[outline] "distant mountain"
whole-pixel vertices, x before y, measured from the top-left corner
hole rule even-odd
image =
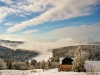
[[[89,44],[99,44],[100,46],[100,42],[92,42]]]
[[[23,41],[16,41],[4,40],[0,39],[0,42],[9,43],[16,43],[21,44],[25,42]]]

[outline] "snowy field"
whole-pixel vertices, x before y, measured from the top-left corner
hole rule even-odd
[[[0,71],[0,75],[86,75],[86,73],[81,73],[67,72],[58,72],[58,70],[57,69],[53,69],[45,71],[44,71],[41,69],[38,69],[34,70],[30,70],[26,71],[14,70],[2,70]]]
[[[27,70],[21,71],[23,70],[0,70],[0,75],[27,75],[31,72]]]
[[[0,70],[0,75],[87,75],[87,73],[81,72],[58,72],[58,71],[57,67],[56,69],[52,69],[45,71],[47,70],[43,71],[42,69],[28,70],[22,70],[24,71],[20,70]],[[95,75],[100,75],[100,73],[99,73]]]
[[[35,74],[33,71],[33,74],[30,72],[32,74],[28,74],[31,75],[85,75],[87,74],[82,72],[80,73],[74,72],[76,73],[72,72],[58,72],[58,69],[50,69],[52,70],[48,70],[43,72],[43,70],[36,70]]]

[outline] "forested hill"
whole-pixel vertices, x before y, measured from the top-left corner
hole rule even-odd
[[[23,50],[19,49],[15,50],[8,48],[4,47],[0,45],[0,58],[4,59],[6,61],[24,61],[32,57],[34,57],[38,55],[40,53],[33,51]]]
[[[3,43],[1,42],[6,43],[14,43],[23,44],[25,42],[23,41],[15,41],[5,40],[1,40],[0,38],[0,43]]]
[[[78,46],[68,46],[70,47],[65,47],[54,49],[53,49],[52,53],[53,51],[53,60],[58,61],[59,59],[59,57],[69,57],[73,58],[74,56],[75,50],[76,50]],[[89,58],[87,59],[92,60],[100,60],[100,45],[80,45],[81,49],[82,50],[89,54]]]

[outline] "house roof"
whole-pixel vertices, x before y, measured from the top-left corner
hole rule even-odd
[[[100,70],[100,61],[85,61],[85,66],[86,70],[92,70],[90,69],[95,70]]]
[[[69,58],[65,57],[67,58],[61,57],[60,58],[59,63],[62,64],[72,64],[73,59]]]
[[[63,61],[64,57],[60,57],[59,62],[59,64],[62,64],[62,59]]]

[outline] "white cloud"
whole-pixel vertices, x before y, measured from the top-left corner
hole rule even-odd
[[[77,39],[69,38],[65,38],[63,39],[62,39],[52,42],[51,41],[45,42],[29,41],[28,41],[21,45],[17,46],[17,48],[28,50],[33,50],[38,51],[42,53],[44,53],[49,52],[47,51],[55,48],[59,48],[69,46],[81,45],[85,45],[89,43],[85,41],[83,41],[78,39],[77,41]]]
[[[54,37],[52,36],[41,34],[9,34],[5,33],[7,34],[0,34],[0,39],[5,39],[12,40],[16,40],[17,42],[18,39],[22,39],[26,41],[33,41],[31,40],[40,41],[46,41],[54,39]]]
[[[53,30],[47,34],[49,34],[54,35],[60,37],[58,36],[62,37],[66,37],[67,39],[67,37],[78,38],[88,38],[86,39],[93,38],[99,38],[100,37],[99,33],[100,35],[100,23],[98,24],[87,25],[77,26],[71,26],[57,29]]]
[[[87,43],[85,39],[85,42],[84,40],[69,38],[65,38],[57,40],[52,42],[53,41],[49,41],[43,42],[45,41],[41,42],[37,41],[31,41],[33,40],[28,41],[26,40],[26,36],[29,36],[27,35],[22,35],[24,37],[21,37],[21,35],[16,35],[12,34],[13,35],[9,34],[5,34],[7,35],[0,35],[0,39],[4,38],[2,39],[6,40],[19,41],[25,41],[25,43],[23,44],[21,44],[16,47],[14,47],[14,49],[18,49],[21,48],[19,49],[31,50],[38,51],[42,53],[44,53],[48,52],[49,49],[51,52],[51,49],[63,47],[68,46],[81,45],[88,44],[88,41]]]
[[[12,2],[12,0],[0,0],[2,2],[6,3],[7,4],[11,4]]]
[[[30,30],[22,32],[24,34],[30,34],[34,32],[38,32],[38,30]]]
[[[7,7],[2,6],[1,8],[0,6],[0,22],[4,21],[4,20],[7,16],[11,14],[16,13],[17,10]]]
[[[6,40],[17,41],[25,41],[26,39],[19,35],[13,34],[0,34],[0,39]]]
[[[25,6],[25,3],[22,2],[17,5],[19,5],[18,9],[23,9],[25,11],[38,12],[42,11],[43,13],[41,15],[34,18],[30,20],[21,22],[20,24],[16,24],[12,27],[7,30],[9,32],[14,32],[18,30],[20,30],[27,27],[27,26],[36,25],[49,21],[53,21],[60,20],[68,19],[76,17],[89,15],[92,14],[95,9],[93,6],[98,4],[99,2],[100,4],[100,0],[86,0],[88,1],[82,0],[46,0],[48,1],[42,0],[38,0],[40,1],[34,0],[35,1],[28,0],[28,3],[27,1]],[[49,9],[46,8],[50,7],[49,8]],[[28,5],[26,4],[29,3]]]
[[[2,40],[6,40],[15,41],[25,41],[25,39],[21,38],[7,38],[9,37],[5,38]]]
[[[44,1],[46,0],[25,0],[23,1],[19,1],[17,4],[18,9],[23,10],[29,12],[41,12],[46,10],[50,8],[52,5],[52,2],[56,2],[52,0],[50,1],[51,0]],[[51,6],[48,7],[48,5],[51,5]]]
[[[12,26],[14,24],[11,22],[3,24],[6,26]]]
[[[40,34],[32,34],[30,33],[38,32],[38,30],[30,30],[22,32],[23,34],[16,35],[12,34],[2,34],[1,33],[0,38],[4,39],[5,38],[9,38],[14,39],[21,38],[26,40],[30,40],[45,41],[51,41],[49,40],[54,41],[58,39],[67,38],[81,39],[80,38],[82,39],[80,40],[86,39],[90,41],[94,41],[91,39],[100,39],[100,34],[99,36],[100,32],[100,23],[95,23],[97,24],[85,25],[86,24],[79,26],[72,26],[56,29],[52,30],[49,32],[44,33]]]

